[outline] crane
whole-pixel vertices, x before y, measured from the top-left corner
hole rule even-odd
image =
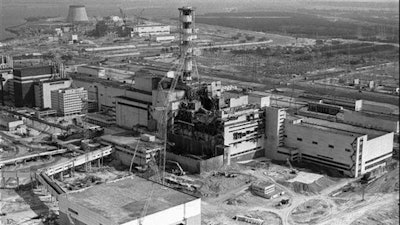
[[[132,170],[133,162],[137,152],[140,140],[138,138],[137,144],[136,142],[135,150],[133,156],[131,160],[129,171],[130,173]]]
[[[126,15],[122,9],[123,8],[119,8],[120,13],[123,20],[123,23],[126,24],[126,20],[127,16]]]
[[[168,125],[168,115],[171,109],[171,105],[169,101],[172,93],[174,92],[178,82],[182,76],[183,63],[179,63],[179,67],[176,74],[172,77],[171,84],[165,95],[164,96],[165,90],[161,85],[169,78],[165,76],[161,80],[158,84],[158,94],[157,99],[162,99],[162,106],[155,107],[155,111],[161,111],[159,122],[160,122],[158,129],[159,135],[162,139],[164,143],[163,149],[163,153],[160,157],[160,166],[162,169],[162,175],[161,179],[163,185],[165,180],[164,177],[166,161],[166,151],[168,140],[167,141]]]
[[[154,193],[155,188],[154,187],[155,184],[153,183],[148,197],[147,198],[144,206],[139,219],[139,225],[142,225],[143,223],[144,218],[146,215],[151,201]],[[159,183],[161,182],[160,171],[159,173],[159,168],[156,163],[156,161],[153,154],[151,154],[151,158],[149,164],[150,168],[154,170],[156,174],[156,182]]]
[[[136,19],[135,25],[137,25],[141,24],[141,20],[143,19],[142,15],[145,9],[142,9],[139,13],[135,15],[135,19]]]

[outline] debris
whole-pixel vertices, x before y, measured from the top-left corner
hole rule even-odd
[[[242,215],[237,215],[232,219],[238,220],[236,221],[241,221],[246,222],[252,224],[262,225],[264,222],[264,220],[250,217]]]

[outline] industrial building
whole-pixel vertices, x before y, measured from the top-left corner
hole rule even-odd
[[[84,106],[86,104],[87,94],[88,96],[87,92],[88,91],[83,88],[70,88],[66,89],[62,89],[54,91],[51,92],[51,100],[52,108],[56,110],[59,115],[63,116],[67,116],[77,114],[81,114]]]
[[[14,102],[16,107],[28,106],[31,107],[35,106],[35,102],[34,83],[37,82],[45,81],[49,80],[53,77],[57,76],[58,72],[56,67],[49,65],[45,66],[41,66],[18,68],[14,68],[13,72],[14,96]]]
[[[77,72],[83,74],[87,74],[91,75],[95,77],[101,78],[105,78],[106,75],[105,70],[104,68],[100,67],[91,66],[87,65],[83,65],[85,66],[78,66],[77,68]]]
[[[84,5],[70,5],[69,8],[68,15],[66,19],[67,22],[75,23],[78,22],[88,22],[88,17],[86,11],[86,9]]]
[[[152,39],[153,41],[158,42],[170,42],[175,41],[175,36],[171,35],[163,35],[161,36],[153,36]]]
[[[354,102],[354,106],[350,109],[340,106],[344,104],[335,105],[334,102],[329,102],[329,104],[324,103],[324,100],[320,100],[319,102],[309,102],[308,105],[307,111],[301,110],[299,114],[301,115],[334,121],[338,121],[344,123],[362,127],[367,128],[379,130],[389,132],[399,133],[399,115],[388,112],[384,112],[381,106],[366,102],[362,100],[358,100]]]
[[[156,99],[157,93],[157,88],[158,82],[162,79],[158,76],[148,75],[136,75],[134,84],[129,84],[107,79],[101,79],[85,74],[77,73],[71,75],[75,86],[79,87],[83,87],[88,90],[88,99],[94,103],[100,111],[105,111],[116,120],[117,125],[130,129],[134,126],[138,125],[149,126],[151,125],[150,107]]]
[[[133,135],[135,134],[124,132],[126,133],[122,133],[102,136],[100,142],[105,145],[110,145],[114,147],[115,158],[121,161],[122,164],[129,166],[133,163],[133,165],[139,166],[143,166],[147,165],[152,160],[159,157],[159,153],[163,147],[163,143],[158,139],[154,137],[145,139],[146,135],[142,137],[139,135]]]
[[[104,127],[108,127],[116,124],[116,122],[115,117],[109,115],[105,112],[101,113],[102,112],[93,112],[95,113],[90,113],[86,115],[87,122]]]
[[[393,132],[397,134],[399,133],[399,115],[394,115],[364,111],[343,110],[342,121],[345,123],[352,124],[352,125],[364,127],[384,131],[389,132]]]
[[[51,92],[54,91],[61,89],[65,89],[70,87],[72,82],[70,79],[59,79],[57,80],[49,80],[41,82],[35,83],[34,86],[35,106],[43,109],[48,108],[52,108],[51,99]]]
[[[0,77],[1,99],[1,103],[4,104],[4,96],[7,95],[12,95],[13,97],[13,86],[11,80],[12,82],[13,76],[13,60],[11,56],[8,56],[0,55]]]
[[[287,116],[282,109],[267,109],[266,153],[268,157],[277,160],[284,160],[288,159],[294,161],[307,162],[319,165],[336,170],[344,175],[352,177],[357,177],[382,166],[386,166],[386,161],[392,157],[393,143],[393,132],[389,133],[371,129],[354,126],[347,124],[312,118]],[[275,123],[271,122],[275,119]]]
[[[12,117],[6,116],[0,116],[0,126],[8,131],[12,131],[16,130],[17,127],[24,124],[23,120]]]
[[[175,190],[170,188],[148,180],[133,176],[114,181],[84,189],[67,193],[59,196],[60,222],[63,225],[81,224],[84,225],[97,225],[101,224],[114,225],[128,225],[132,224],[153,225],[177,225],[181,224],[192,225],[201,225],[201,199]]]
[[[141,25],[137,25],[134,27],[133,28],[133,32],[134,34],[139,36],[140,37],[157,36],[160,35],[169,35],[170,33],[170,27],[169,25],[155,24],[143,24]]]

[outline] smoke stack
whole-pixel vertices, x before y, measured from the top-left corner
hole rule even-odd
[[[84,5],[70,5],[69,8],[68,16],[67,18],[67,22],[88,22],[88,19],[85,7]]]

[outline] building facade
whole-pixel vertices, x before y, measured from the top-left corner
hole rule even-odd
[[[50,66],[35,66],[37,67],[32,67],[18,68],[14,69],[13,73],[14,95],[14,102],[16,107],[20,107],[25,106],[31,107],[35,106],[35,102],[34,83],[37,82],[46,81],[57,75],[56,67]]]
[[[169,35],[170,33],[170,27],[169,25],[153,24],[151,25],[138,25],[133,28],[133,32],[140,37],[154,36],[161,35]]]
[[[71,85],[72,81],[68,79],[61,79],[59,80],[50,80],[42,82],[39,82],[34,84],[35,101],[35,106],[41,108],[41,109],[52,108],[51,99],[51,92],[56,90],[69,88]]]
[[[53,91],[51,93],[51,100],[53,109],[56,109],[59,115],[66,116],[77,114],[81,114],[87,98],[87,91],[83,88],[72,88],[68,89],[64,89]]]
[[[392,158],[393,144],[393,137],[394,133],[388,133],[370,129],[362,128],[350,125],[311,118],[289,117],[284,121],[283,145],[279,146],[275,146],[267,145],[267,151],[271,151],[269,154],[272,159],[281,160],[286,160],[288,159],[320,165],[327,168],[333,169],[344,175],[352,177],[357,177],[373,170],[381,166],[385,166],[388,159]],[[270,136],[267,131],[266,139],[268,140]]]

